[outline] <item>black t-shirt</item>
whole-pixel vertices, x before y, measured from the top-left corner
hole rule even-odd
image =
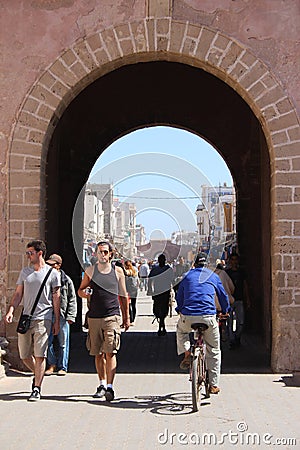
[[[109,317],[115,315],[120,315],[120,312],[118,296],[118,282],[114,267],[108,274],[103,274],[98,271],[97,265],[95,265],[92,279],[90,283],[90,286],[93,290],[91,297],[89,312],[89,318],[98,318]]]
[[[174,274],[172,268],[167,264],[163,266],[155,265],[151,270],[149,277],[149,282],[152,288],[152,294],[157,295],[161,294],[170,290],[174,279]]]
[[[225,270],[227,271],[226,272],[229,276],[233,282],[235,289],[233,295],[235,299],[235,301],[239,301],[243,300],[244,294],[244,283],[246,280],[246,275],[245,271],[241,268],[238,268],[236,271],[230,268]]]

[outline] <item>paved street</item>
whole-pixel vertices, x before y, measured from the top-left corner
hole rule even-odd
[[[135,326],[122,336],[122,346],[119,356],[119,365],[115,382],[116,400],[111,403],[91,398],[98,383],[92,358],[85,349],[86,333],[72,333],[71,341],[70,371],[66,377],[51,376],[44,379],[41,402],[28,403],[27,398],[30,392],[31,376],[10,371],[7,377],[0,381],[0,441],[2,450],[46,450],[56,448],[71,449],[115,449],[202,448],[270,448],[291,449],[300,448],[299,414],[300,408],[300,379],[290,374],[272,374],[269,369],[267,354],[258,346],[259,340],[247,335],[242,348],[235,351],[228,351],[226,342],[223,343],[223,373],[221,379],[221,393],[203,401],[199,412],[193,414],[191,406],[190,385],[187,374],[179,370],[178,365],[181,358],[176,355],[175,338],[176,315],[167,319],[168,335],[159,338],[156,333],[157,323],[152,323],[151,298],[140,295],[137,305],[138,315]],[[287,439],[298,439],[295,443]]]

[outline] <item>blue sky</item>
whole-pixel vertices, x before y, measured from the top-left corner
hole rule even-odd
[[[99,183],[111,183],[114,187],[114,196],[125,202],[135,203],[137,207],[137,222],[145,226],[147,238],[154,237],[162,237],[169,238],[173,231],[196,231],[196,222],[195,209],[201,201],[201,185],[206,184],[216,186],[225,182],[228,186],[232,186],[232,177],[223,159],[213,147],[205,141],[192,133],[175,128],[159,126],[141,129],[131,133],[117,140],[103,152],[97,161],[90,175],[89,181]]]

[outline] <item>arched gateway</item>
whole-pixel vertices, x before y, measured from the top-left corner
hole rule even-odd
[[[299,124],[296,112],[285,92],[269,70],[255,55],[232,39],[213,29],[164,17],[146,19],[104,29],[77,42],[60,56],[39,79],[28,94],[21,108],[11,142],[9,167],[9,289],[13,290],[18,272],[23,262],[24,244],[31,238],[41,236],[47,239],[49,251],[59,249],[64,253],[66,270],[76,279],[79,273],[71,235],[71,218],[76,199],[94,163],[103,150],[119,137],[141,127],[161,124],[184,128],[210,141],[222,155],[230,169],[235,181],[238,202],[237,215],[239,247],[248,268],[253,305],[250,315],[253,329],[263,332],[265,343],[270,348],[272,369],[277,370],[299,370],[300,352],[297,340],[300,330],[300,313],[295,303],[299,297],[296,284],[299,255],[299,203],[298,171],[299,165]]]

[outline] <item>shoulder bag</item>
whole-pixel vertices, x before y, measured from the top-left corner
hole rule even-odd
[[[17,332],[20,334],[25,334],[28,330],[30,327],[31,321],[33,314],[38,302],[43,289],[48,278],[53,268],[51,267],[48,271],[40,287],[34,303],[32,307],[30,315],[23,314],[23,312],[24,308],[23,308],[17,327]]]

